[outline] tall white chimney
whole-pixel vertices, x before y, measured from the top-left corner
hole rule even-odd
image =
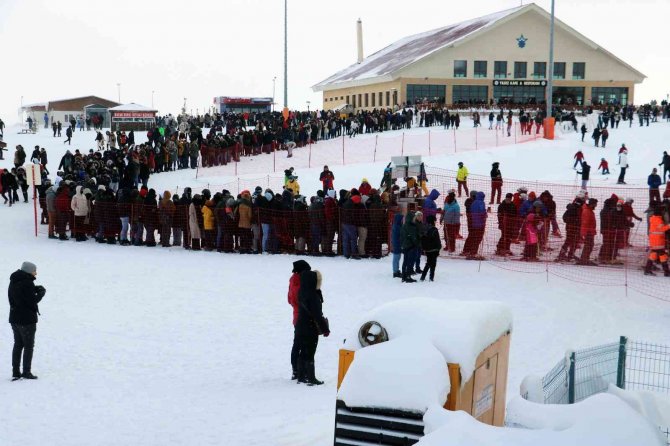
[[[357,63],[361,63],[362,62],[364,58],[363,53],[363,45],[362,26],[362,22],[360,18],[359,18],[356,23],[357,27]]]

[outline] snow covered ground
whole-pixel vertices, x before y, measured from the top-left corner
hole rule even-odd
[[[517,396],[520,382],[527,374],[542,374],[567,350],[614,341],[621,335],[666,345],[670,336],[670,304],[629,291],[578,284],[551,277],[514,273],[476,262],[438,261],[436,282],[407,285],[391,278],[390,259],[349,261],[339,258],[306,258],[313,268],[323,271],[324,312],[330,319],[332,337],[321,338],[316,357],[317,375],[327,384],[309,388],[290,381],[291,311],[285,296],[294,256],[247,256],[185,251],[180,248],[125,247],[54,241],[32,236],[32,206],[2,207],[0,241],[4,260],[0,269],[3,284],[25,259],[38,264],[38,282],[46,287],[38,328],[33,370],[40,380],[10,382],[11,330],[7,324],[0,332],[0,358],[4,360],[5,379],[0,380],[0,392],[5,410],[0,411],[0,444],[101,445],[123,444],[164,445],[328,445],[332,443],[337,370],[337,348],[361,313],[394,299],[423,296],[477,301],[498,300],[511,307],[514,317],[508,390],[508,397]],[[667,147],[670,125],[658,122],[649,128],[613,130],[607,149],[594,149],[571,134],[558,134],[562,139],[431,157],[427,161],[431,166],[451,168],[463,160],[473,173],[487,174],[491,161],[499,161],[505,177],[573,182],[572,154],[582,146],[589,162],[607,156],[614,177],[615,152],[622,142],[630,148],[628,182],[641,184]],[[22,143],[29,155],[35,144],[47,147],[53,172],[65,147],[47,133],[17,135],[7,128],[4,137],[10,149],[0,167],[10,167],[14,146]],[[195,179],[193,170],[155,175],[149,184],[157,190],[223,184],[232,178],[213,173]],[[378,185],[386,160],[343,166],[327,161],[336,174],[336,188],[357,186],[363,176]],[[305,192],[317,189],[319,167],[298,171]],[[272,156],[254,157],[259,171],[246,176],[261,178],[271,171]],[[93,141],[94,133],[76,133],[72,148],[89,149],[79,140]],[[297,163],[307,152],[298,150],[291,161]],[[612,182],[594,175],[594,182]]]

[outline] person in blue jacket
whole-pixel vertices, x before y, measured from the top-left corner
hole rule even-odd
[[[472,220],[471,229],[466,240],[462,254],[468,259],[472,259],[476,258],[485,230],[487,215],[486,205],[484,201],[486,195],[482,192],[477,192],[475,199],[470,208],[471,218]]]
[[[648,177],[649,195],[649,199],[650,203],[657,202],[661,202],[660,190],[660,186],[662,183],[661,177],[657,173],[657,169],[653,167],[652,173]]]
[[[391,233],[392,249],[392,266],[393,278],[402,278],[402,274],[400,270],[400,262],[402,251],[402,244],[401,231],[403,223],[403,215],[399,212],[394,215]]]
[[[444,204],[442,217],[440,223],[444,223],[444,228],[445,250],[451,253],[455,253],[455,241],[459,233],[460,227],[460,207],[457,200],[455,191],[452,188],[449,192]]]
[[[422,207],[422,211],[424,215],[424,219],[430,216],[435,216],[438,212],[438,207],[435,201],[436,201],[440,194],[438,190],[432,189],[430,193],[423,203]]]

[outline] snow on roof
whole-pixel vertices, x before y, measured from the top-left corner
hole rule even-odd
[[[416,446],[475,446],[486,445],[509,446],[537,446],[594,445],[621,446],[637,445],[654,446],[664,446],[665,442],[662,438],[658,429],[618,397],[608,394],[598,394],[573,405],[550,405],[533,403],[517,397],[508,404],[506,421],[509,428],[494,427],[479,422],[463,411],[450,412],[437,405],[432,406],[424,416],[425,430],[426,435],[418,442]]]
[[[367,57],[360,63],[356,63],[336,73],[313,87],[316,91],[331,84],[389,75],[399,69],[411,64],[480,30],[493,25],[500,20],[528,6],[528,5],[509,9],[473,19],[403,38]]]
[[[473,373],[477,357],[484,349],[496,341],[499,337],[512,329],[512,314],[510,308],[500,302],[490,301],[469,301],[445,300],[430,298],[409,298],[394,301],[376,308],[360,317],[344,341],[342,348],[355,351],[362,348],[358,336],[359,329],[365,322],[376,321],[386,329],[390,341],[405,336],[410,336],[430,342],[442,354],[444,362],[460,365],[463,384],[467,381]],[[359,351],[354,362],[358,360]]]
[[[375,407],[401,409],[423,413],[434,404],[442,405],[446,401],[450,388],[450,384],[448,368],[443,356],[427,339],[410,336],[403,336],[396,339],[371,346],[359,351],[347,372],[338,393],[338,398],[351,407]]]
[[[158,111],[148,107],[134,103],[130,103],[128,104],[124,104],[108,109],[111,111],[130,111],[149,112],[153,112]]]

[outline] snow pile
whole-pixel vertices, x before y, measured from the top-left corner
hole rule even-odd
[[[377,407],[401,409],[423,413],[431,406],[444,404],[450,389],[449,382],[448,368],[443,356],[432,344],[424,339],[410,336],[403,337],[371,346],[358,352],[343,381],[337,397],[351,407]]]
[[[621,389],[611,384],[608,389],[608,393],[618,396],[636,411],[648,419],[653,424],[666,429],[670,426],[670,395],[655,392],[640,390],[627,390]]]
[[[661,446],[665,444],[658,429],[619,398],[609,394],[599,394],[573,405],[548,405],[532,403],[518,397],[508,404],[508,420],[528,429],[505,428],[493,427],[479,422],[462,411],[454,412],[447,411],[437,405],[430,408],[424,417],[426,436],[419,441],[419,446],[473,446],[478,445],[515,446],[559,446],[583,444],[591,445],[626,446],[634,445],[645,446]]]
[[[391,302],[376,308],[358,319],[345,339],[342,348],[356,351],[362,347],[358,339],[358,331],[362,324],[369,321],[377,321],[386,329],[390,340],[410,335],[417,339],[423,339],[433,344],[443,356],[445,363],[460,364],[463,384],[467,381],[473,373],[478,355],[503,334],[512,329],[512,312],[507,306],[499,302],[487,301],[470,302],[453,300],[441,300],[430,298],[409,298]],[[360,356],[357,352],[355,363]]]

